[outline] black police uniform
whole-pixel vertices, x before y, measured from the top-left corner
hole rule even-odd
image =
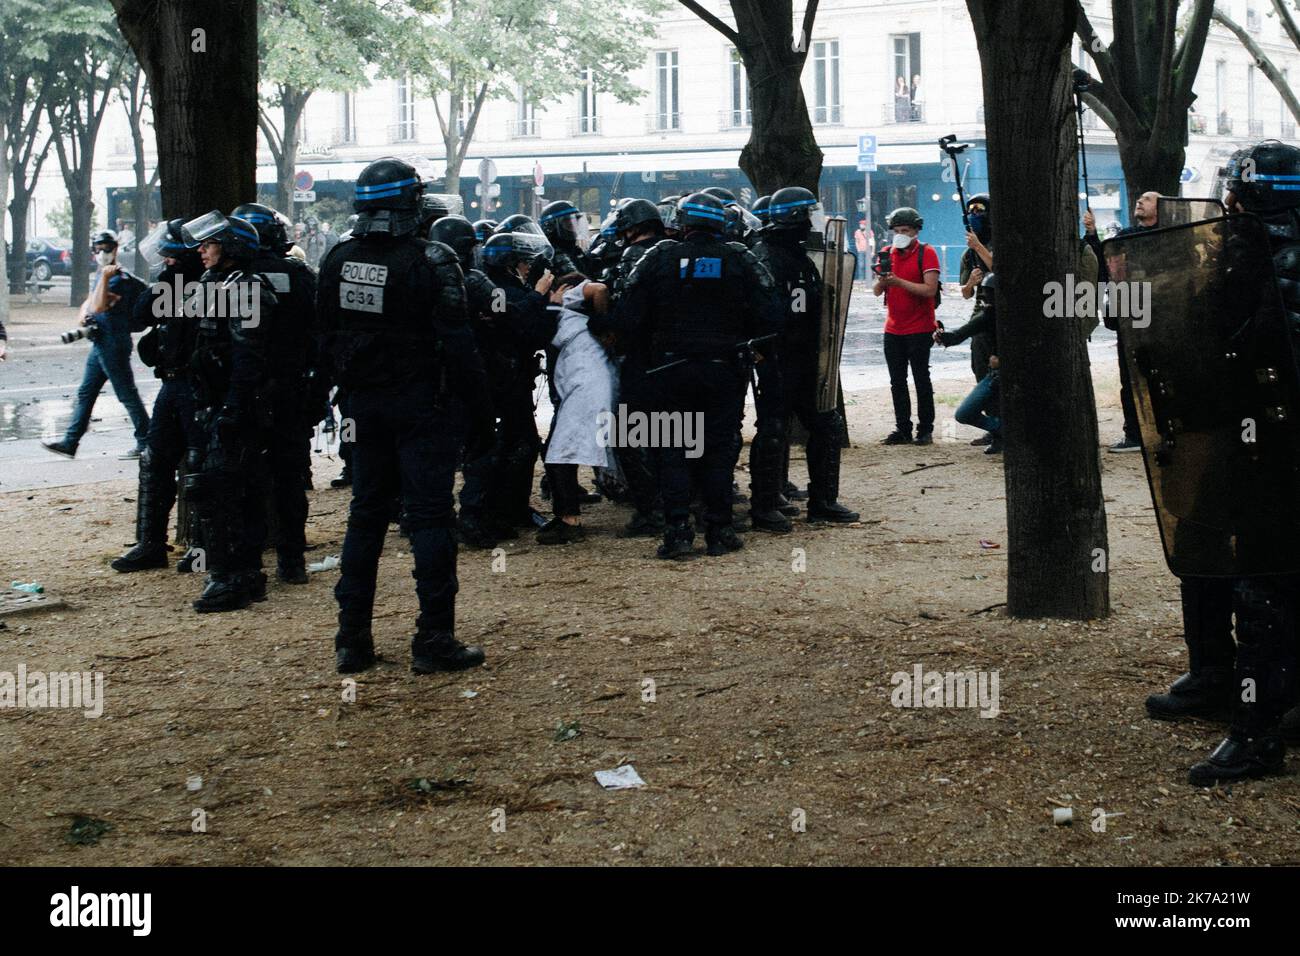
[[[503,363],[503,350],[500,343],[501,335],[494,322],[494,308],[505,303],[504,295],[481,269],[470,268],[464,270],[468,312],[476,346],[484,365],[490,392],[488,398],[494,409],[502,407],[500,391],[494,387]],[[459,495],[458,525],[463,543],[481,547],[493,547],[497,537],[486,521],[488,490],[496,463],[495,445],[484,453],[464,461],[462,469],[464,478]],[[468,429],[469,409],[464,409]]]
[[[194,606],[200,612],[237,609],[265,597],[265,577],[261,572],[261,551],[265,536],[266,453],[271,422],[266,388],[269,376],[267,336],[274,322],[277,299],[269,284],[244,267],[218,267],[203,274],[208,301],[207,313],[199,320],[192,368],[197,420],[203,429],[205,445],[200,473],[186,476],[187,493],[198,509],[209,573],[207,586]],[[256,303],[258,310],[254,316],[241,315],[234,303]],[[217,299],[227,303],[224,318],[212,306]]]
[[[335,595],[339,605],[339,630],[336,641],[340,670],[361,669],[373,660],[371,625],[378,567],[395,495],[401,494],[411,546],[420,612],[412,645],[414,669],[422,672],[481,662],[481,652],[472,660],[453,636],[457,582],[452,491],[463,430],[443,383],[466,403],[473,402],[490,419],[491,408],[483,408],[487,382],[467,319],[465,284],[455,254],[449,247],[407,235],[365,231],[365,213],[352,238],[336,246],[323,260],[318,285],[318,316],[335,376],[347,390],[356,437],[352,455],[353,495]]]
[[[314,425],[321,418],[326,398],[327,379],[319,370],[319,347],[316,320],[316,276],[304,262],[264,250],[250,266],[270,284],[279,301],[274,324],[268,329],[269,375],[267,390],[271,405],[270,461],[271,503],[275,513],[275,543],[278,575],[283,580],[304,584],[305,529],[308,507],[305,484],[310,474],[310,445]]]
[[[737,451],[734,439],[740,415],[745,366],[736,349],[737,343],[779,330],[781,313],[770,281],[749,252],[722,241],[718,235],[697,229],[682,240],[662,240],[646,253],[633,271],[621,301],[606,324],[629,342],[647,336],[652,362],[664,364],[684,358],[683,364],[655,373],[652,389],[654,410],[703,419],[703,450],[693,462],[684,446],[659,449],[663,501],[667,523],[664,554],[673,551],[672,545],[694,539],[688,525],[692,471],[698,471],[705,504],[706,534],[711,550],[730,530],[732,477]]]
[[[198,473],[205,439],[195,417],[194,394],[190,374],[198,323],[197,314],[185,315],[185,284],[198,282],[203,271],[196,254],[189,253],[176,266],[166,265],[148,292],[138,297],[133,308],[132,331],[150,330],[138,343],[137,351],[144,363],[153,367],[155,376],[162,382],[151,413],[147,438],[141,453],[137,502],[137,544],[111,564],[115,570],[126,572],[165,566],[167,559],[167,529],[169,515],[177,497],[177,470],[184,465],[185,473]],[[190,509],[190,521],[184,535],[192,550],[200,545],[195,509]],[[187,563],[177,570],[190,569]]]

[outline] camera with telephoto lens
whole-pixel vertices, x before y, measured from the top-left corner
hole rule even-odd
[[[83,327],[75,328],[61,334],[60,339],[63,344],[71,344],[83,338],[93,343],[98,339],[100,331],[97,322],[91,320]]]
[[[891,274],[892,270],[891,257],[891,248],[886,248],[879,251],[876,255],[872,267],[873,273],[879,276],[883,276]]]

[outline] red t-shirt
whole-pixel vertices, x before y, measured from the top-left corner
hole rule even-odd
[[[904,335],[933,332],[936,328],[934,298],[921,298],[898,286],[885,290],[887,314],[884,331],[891,334]],[[917,239],[910,247],[900,252],[896,250],[891,251],[891,264],[893,273],[903,279],[919,283],[923,281],[923,273],[941,270],[936,250],[931,245],[925,244],[923,268],[917,252],[921,244]]]

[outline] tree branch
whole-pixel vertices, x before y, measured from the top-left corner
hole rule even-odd
[[[803,43],[802,54],[800,58],[800,63],[805,62],[811,39],[811,35],[818,10],[819,0],[808,0],[802,24],[800,38]]]
[[[1226,14],[1216,8],[1213,12],[1213,19],[1231,31],[1254,59],[1261,72],[1266,76],[1277,90],[1288,109],[1296,120],[1300,123],[1300,105],[1291,89],[1275,66],[1247,31],[1234,21]]]
[[[274,161],[278,167],[282,156],[282,140],[271,119],[263,107],[259,103],[258,112],[258,125],[266,139]]]
[[[1121,126],[1135,128],[1141,125],[1137,115],[1125,99],[1122,92],[1122,82],[1113,56],[1100,40],[1086,14],[1080,5],[1076,22],[1076,32],[1089,56],[1097,67],[1102,83],[1094,87],[1095,99],[1107,109],[1111,122],[1107,124],[1117,133]]]
[[[740,35],[720,19],[693,0],[678,0],[678,2],[720,33],[732,43],[739,48],[741,41]],[[815,12],[816,4],[815,0],[811,4]]]
[[[1291,14],[1285,7],[1282,0],[1272,0],[1274,8],[1278,14],[1284,30],[1298,50],[1300,50],[1300,29],[1298,29],[1294,19]]]

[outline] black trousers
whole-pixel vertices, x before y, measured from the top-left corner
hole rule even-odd
[[[1126,440],[1133,442],[1140,442],[1141,437],[1134,400],[1131,393],[1129,372],[1121,348],[1119,354],[1120,386],[1120,395],[1123,420],[1123,433]]]
[[[918,432],[932,431],[935,417],[934,400],[929,368],[929,357],[933,342],[930,332],[904,335],[884,333],[884,354],[889,373],[897,431],[912,434],[911,407],[907,378],[910,367],[917,395]]]
[[[578,464],[546,464],[545,468],[551,490],[553,510],[556,517],[575,517],[581,514],[579,497]]]
[[[304,390],[281,387],[272,394],[272,431],[270,449],[271,506],[275,509],[276,540],[275,545],[279,562],[287,566],[302,565],[305,549],[305,526],[308,515],[308,501],[304,483],[310,467],[312,424],[308,423],[309,412],[304,406]]]
[[[244,424],[223,434],[213,427],[204,428],[208,443],[204,453],[199,485],[193,498],[198,509],[209,571],[214,580],[223,581],[240,574],[257,571],[262,567],[261,553],[267,536],[266,505],[269,475],[266,430],[253,424]]]
[[[693,442],[679,441],[659,449],[661,484],[666,520],[672,523],[688,521],[690,512],[692,477],[696,480],[704,499],[706,524],[713,527],[732,524],[731,500],[732,478],[739,450],[736,439],[744,397],[742,372],[734,362],[693,361],[656,374],[656,411],[673,417],[661,421],[674,422],[683,438],[689,433]]]
[[[157,395],[149,423],[149,430],[140,462],[138,524],[139,541],[149,543],[165,543],[167,536],[167,520],[177,496],[176,470],[186,461],[196,465],[206,442],[203,431],[196,422],[192,386],[183,378],[164,380]]]
[[[416,629],[422,634],[450,634],[454,631],[455,599],[458,589],[452,491],[462,432],[454,412],[440,406],[433,381],[416,380],[388,387],[352,390],[350,403],[357,434],[352,456],[353,494],[341,560],[341,576],[335,588],[340,629],[352,633],[368,629],[372,620],[378,564],[392,515],[392,501],[400,493],[414,561],[414,575],[420,611]]]

